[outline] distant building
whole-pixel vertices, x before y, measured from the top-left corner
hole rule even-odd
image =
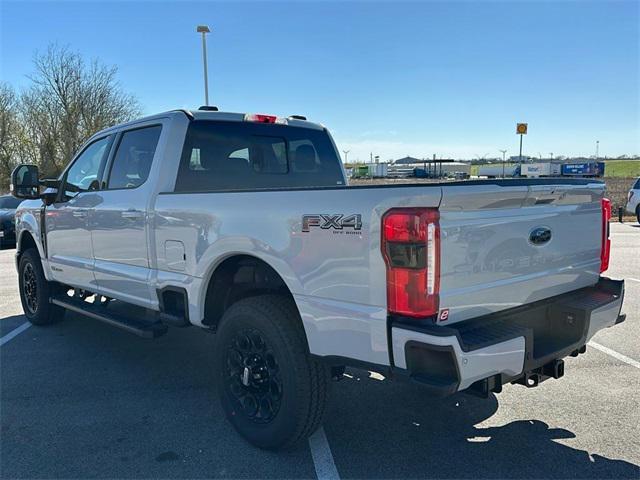
[[[399,165],[404,164],[413,164],[424,163],[424,160],[416,158],[409,156],[394,160],[393,164]]]
[[[393,161],[392,163],[396,165],[417,165],[427,163],[452,163],[456,161],[453,159],[443,159],[441,158],[434,160],[431,158],[427,158],[419,159],[411,156],[407,156]]]

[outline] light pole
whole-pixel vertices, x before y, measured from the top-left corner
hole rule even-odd
[[[599,157],[599,140],[597,140],[596,143],[596,151],[595,153],[596,161]]]
[[[348,154],[351,151],[349,150],[343,150],[344,158],[344,162],[345,164],[349,162],[347,162]]]
[[[502,178],[505,178],[505,156],[507,151],[506,149],[504,150],[499,150],[502,154],[503,163],[502,165],[503,167]]]
[[[208,72],[207,63],[206,40],[206,34],[211,32],[207,25],[197,25],[197,32],[202,34],[202,47],[203,57],[204,77],[205,99],[205,105],[209,106],[208,83]]]

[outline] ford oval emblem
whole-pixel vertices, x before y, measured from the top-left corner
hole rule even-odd
[[[546,227],[537,227],[530,232],[529,237],[529,242],[534,245],[539,246],[543,245],[547,243],[551,240],[552,233],[550,229]]]

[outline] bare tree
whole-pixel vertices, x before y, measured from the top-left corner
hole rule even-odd
[[[0,86],[0,192],[8,190],[10,172],[16,164],[19,155],[20,135],[20,124],[18,118],[18,98],[14,91],[8,84],[2,83]]]
[[[117,66],[106,66],[95,60],[88,65],[79,53],[71,51],[66,47],[51,45],[45,53],[34,55],[35,73],[28,77],[33,84],[21,97],[21,115],[27,135],[24,151],[32,154],[45,175],[56,175],[72,157],[80,147],[93,133],[106,127],[132,119],[141,113],[137,102],[131,95],[125,93],[116,80]]]

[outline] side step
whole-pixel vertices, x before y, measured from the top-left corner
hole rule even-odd
[[[57,296],[50,299],[51,303],[73,312],[85,315],[92,318],[122,329],[144,338],[156,338],[166,333],[168,328],[160,322],[147,322],[134,318],[127,317],[107,310],[106,306],[93,304],[88,302],[64,295],[65,296]]]

